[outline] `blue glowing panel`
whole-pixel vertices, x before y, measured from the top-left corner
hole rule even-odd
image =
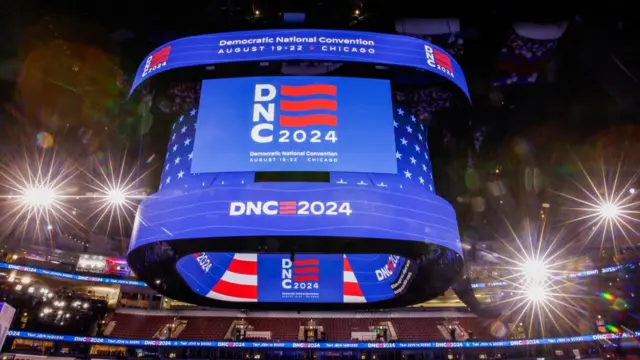
[[[278,30],[247,31],[196,36],[178,39],[161,46],[148,55],[138,68],[131,91],[152,76],[173,69],[233,62],[262,61],[312,60],[396,65],[423,70],[433,73],[453,83],[469,96],[468,90],[464,74],[458,62],[442,49],[424,40],[408,36],[352,31],[287,29],[289,30]]]
[[[401,281],[400,276],[409,261],[400,256],[364,254],[353,255],[331,254],[299,254],[292,260],[289,254],[260,254],[201,252],[180,258],[176,265],[177,271],[195,293],[216,300],[238,302],[268,302],[315,303],[374,302],[390,299],[400,294],[400,283],[409,283],[411,278],[407,277]]]
[[[203,80],[192,161],[191,173],[208,173],[266,171],[327,171],[385,173],[396,173],[395,144],[390,84],[387,80],[328,77],[257,77],[250,78]]]
[[[239,342],[208,340],[169,340],[147,339],[135,339],[100,337],[90,337],[44,333],[16,330],[9,330],[7,336],[17,338],[57,341],[81,343],[90,343],[125,346],[179,347],[210,348],[254,349],[252,348],[279,349],[287,348],[296,349],[373,349],[377,348],[392,349],[418,349],[431,350],[435,348],[490,348],[519,347],[539,345],[550,345],[583,343],[605,340],[629,339],[640,337],[640,331],[636,330],[618,334],[610,333],[604,333],[565,337],[487,341],[471,341],[453,342],[449,341],[429,342],[318,342],[314,343],[304,342],[254,341]]]
[[[338,303],[343,301],[343,274],[343,255],[296,255],[292,262],[289,254],[259,254],[258,267],[259,278],[258,283],[258,298],[260,302],[311,302]]]
[[[413,194],[387,191],[385,187],[307,183],[266,183],[251,187],[223,186],[195,191],[181,192],[167,190],[159,192],[145,199],[138,209],[137,219],[144,218],[144,222],[138,221],[131,238],[130,251],[140,246],[160,241],[209,238],[213,241],[230,241],[223,238],[250,236],[324,236],[327,242],[340,242],[342,237],[379,238],[400,241],[414,241],[441,245],[462,254],[455,212],[451,205],[443,199],[429,193],[424,193],[424,186],[406,183],[401,190],[407,191],[414,190]]]
[[[405,265],[405,258],[394,255],[368,254],[348,255],[348,260],[354,276],[367,302],[373,302],[392,298],[396,295],[392,286]]]

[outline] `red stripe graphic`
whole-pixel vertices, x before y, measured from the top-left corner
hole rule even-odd
[[[344,289],[343,294],[346,296],[358,296],[362,297],[363,296],[362,292],[358,283],[346,282],[344,282],[343,287],[344,285]]]
[[[297,202],[295,201],[280,201],[279,204],[279,214],[282,215],[295,215],[297,212]]]
[[[280,109],[283,111],[299,111],[322,110],[330,110],[337,111],[337,103],[335,100],[319,99],[312,99],[310,100],[295,101],[283,100],[280,101]]]
[[[167,61],[170,54],[171,48],[171,46],[166,46],[150,56],[152,56],[151,64],[150,62],[150,67],[156,66],[160,63]]]
[[[315,267],[307,267],[305,268],[294,268],[294,274],[300,274],[313,273],[317,273],[319,272],[319,268]]]
[[[248,275],[257,275],[258,269],[257,262],[253,261],[245,261],[237,259],[233,259],[230,264],[226,270],[237,274]]]
[[[348,260],[345,255],[345,257],[343,259],[343,271],[346,272],[353,272],[353,271]]]
[[[335,115],[319,114],[313,114],[315,115],[296,116],[292,116],[280,115],[280,125],[284,127],[303,127],[317,125],[337,126],[337,118]]]
[[[307,259],[303,260],[295,260],[294,263],[295,266],[303,266],[314,265],[318,266],[319,264],[319,260],[317,259]]]
[[[434,49],[434,53],[435,59],[437,64],[446,69],[452,72],[453,71],[452,69],[451,60],[449,56],[439,51]]]
[[[257,286],[253,285],[247,285],[232,283],[228,282],[224,280],[220,280],[214,287],[212,291],[216,293],[228,296],[246,299],[257,299]]]
[[[309,85],[297,86],[281,85],[281,95],[286,96],[298,96],[321,95],[328,95],[337,96],[337,89],[335,85],[323,84],[313,84]]]
[[[317,275],[294,275],[293,277],[295,282],[318,281],[319,281],[319,276]]]

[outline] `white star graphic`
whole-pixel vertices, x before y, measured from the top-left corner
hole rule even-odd
[[[397,111],[399,115],[404,115],[404,110],[402,108],[398,108]]]
[[[190,161],[193,157],[193,153],[192,151],[189,155],[188,153],[188,158]]]
[[[182,115],[179,119],[179,121],[181,124],[184,119],[184,115]]]
[[[402,158],[402,154],[397,151],[396,152],[396,159],[400,159]]]
[[[393,122],[394,126],[394,128],[397,128],[398,127],[398,123],[394,120]]]
[[[174,141],[176,137],[176,136],[175,132],[172,136],[172,141]]]
[[[174,152],[177,151],[178,145],[176,145],[178,144],[174,145],[172,149],[173,149]]]
[[[181,127],[181,133],[185,133],[187,129],[186,125],[185,127],[184,125],[182,129]]]
[[[427,168],[425,164],[422,164],[422,168],[424,172],[425,171],[426,173],[427,169]]]
[[[193,116],[196,114],[196,109],[195,108],[191,110],[190,115]]]
[[[175,158],[174,163],[176,165],[180,163],[181,158],[179,156]]]
[[[191,140],[192,139],[188,138],[184,141],[184,146],[189,146],[191,142]]]
[[[419,177],[420,184],[424,184],[424,179],[421,177]]]
[[[175,129],[176,123],[173,123],[172,128],[172,130]]]
[[[419,152],[420,152],[420,148],[418,144],[417,144],[415,145],[414,146],[416,151]]]
[[[433,180],[433,176],[432,173],[429,173],[430,179]]]
[[[414,122],[415,124],[416,120],[416,119],[414,115],[412,115],[411,118],[412,122]]]
[[[420,124],[421,131],[422,130],[424,130],[424,128],[423,124]]]
[[[421,142],[423,139],[422,135],[420,134],[418,134],[418,137]]]
[[[409,126],[407,124],[406,129],[409,134],[411,134],[413,131],[413,129]]]
[[[169,170],[170,164],[168,164],[165,166],[165,170]]]
[[[428,161],[429,158],[427,153],[425,151],[424,155],[425,159],[427,159]]]
[[[171,177],[169,177],[171,176],[167,177],[166,182],[166,184],[169,184],[171,181]]]
[[[408,142],[407,141],[404,137],[402,139],[401,137],[401,141],[402,145],[405,145],[406,146]]]
[[[177,175],[179,180],[180,179],[183,178],[184,173],[185,172],[181,170]]]
[[[412,156],[409,160],[410,160],[411,164],[414,164],[415,165],[417,160]]]
[[[412,175],[408,170],[405,170],[404,173],[405,177],[409,179],[411,179]]]
[[[434,190],[432,185],[430,183],[429,185],[429,190],[433,192]]]

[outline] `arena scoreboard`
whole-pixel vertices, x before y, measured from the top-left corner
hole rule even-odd
[[[199,304],[248,308],[289,308],[292,303],[317,309],[360,308],[408,305],[443,294],[462,268],[462,252],[455,212],[449,203],[436,195],[425,125],[413,111],[394,100],[392,79],[337,76],[257,76],[200,79],[199,104],[173,118],[159,190],[140,203],[127,259],[138,277],[167,296]],[[468,95],[464,75],[456,61],[439,47],[416,38],[372,33],[316,30],[273,30],[206,35],[176,40],[153,51],[140,66],[133,89],[143,81],[178,68],[208,66],[219,63],[309,60],[390,64],[438,75]]]

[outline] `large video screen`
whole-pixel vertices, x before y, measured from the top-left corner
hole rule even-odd
[[[214,173],[268,171],[306,171],[384,173],[393,174],[397,172],[392,100],[390,82],[386,80],[336,77],[302,77],[260,77],[204,80],[202,86],[191,168],[191,173]]]
[[[217,300],[237,302],[302,302],[329,303],[360,303],[380,301],[390,299],[404,292],[415,271],[410,260],[394,255],[366,254],[299,254],[293,258],[288,254],[248,254],[203,252],[184,257],[177,262],[176,267],[179,273],[195,293]]]

